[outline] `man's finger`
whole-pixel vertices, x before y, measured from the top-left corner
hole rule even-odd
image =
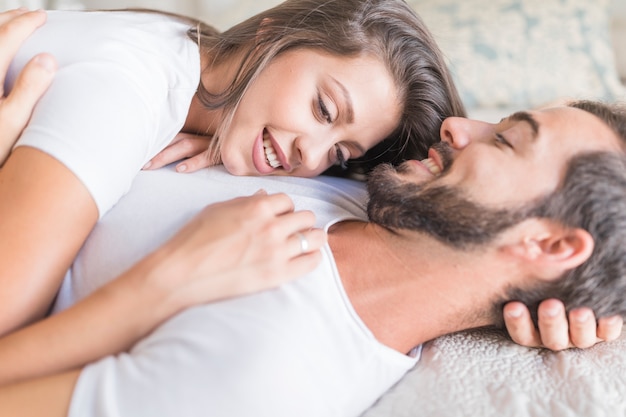
[[[541,335],[541,339],[544,346],[552,350],[556,351],[565,349],[569,347],[569,325],[563,304],[558,300],[551,299],[543,301],[539,306],[538,313],[539,330]]]
[[[3,89],[4,81],[8,68],[15,55],[25,39],[33,33],[35,29],[42,25],[46,19],[46,14],[42,11],[35,11],[17,14],[13,18],[0,24],[0,92],[3,96],[4,92]]]
[[[541,340],[537,331],[534,326],[529,312],[526,306],[519,302],[510,302],[505,305],[503,313],[504,313],[505,324],[508,332],[513,341],[523,346],[532,347],[537,347],[541,346]]]
[[[573,309],[569,314],[570,336],[573,345],[579,348],[587,348],[592,346],[597,342],[596,329],[596,322],[592,310],[585,308]]]
[[[8,10],[0,13],[0,26],[10,21],[16,17],[29,11],[25,8],[18,8],[16,9]]]
[[[55,60],[50,54],[40,54],[29,61],[16,80],[15,84],[10,94],[2,103],[2,111],[1,115],[3,130],[0,134],[4,137],[17,138],[26,125],[30,117],[32,110],[37,102],[49,86],[52,81],[57,65]]]
[[[611,341],[617,339],[621,335],[623,326],[623,321],[622,317],[618,316],[611,316],[609,317],[603,317],[598,320],[597,336],[601,339],[607,341]]]

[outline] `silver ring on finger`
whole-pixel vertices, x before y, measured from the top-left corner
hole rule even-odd
[[[301,233],[296,233],[296,235],[299,239],[300,240],[300,244],[301,254],[304,254],[308,252],[310,245],[306,237]]]

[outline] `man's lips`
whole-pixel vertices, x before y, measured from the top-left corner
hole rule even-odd
[[[441,172],[440,168],[439,167],[432,159],[428,158],[421,161],[420,161],[423,166],[428,170],[430,174],[434,176],[438,176]]]
[[[442,171],[441,159],[436,150],[430,149],[429,152],[429,157],[422,160],[416,160],[410,161],[417,167],[422,171],[426,172],[432,176],[436,177],[440,175]]]
[[[428,157],[422,160],[409,160],[400,166],[398,167],[400,172],[426,173],[431,178],[440,176],[444,167],[442,163],[443,159],[436,149],[431,148],[428,153]]]
[[[442,158],[436,149],[430,148],[428,154],[427,162],[428,161],[430,161],[435,169],[430,171],[437,171],[432,173],[438,175],[445,169]]]

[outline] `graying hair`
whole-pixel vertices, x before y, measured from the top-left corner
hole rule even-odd
[[[549,298],[557,298],[563,301],[567,311],[584,306],[591,308],[598,317],[613,315],[626,316],[626,159],[624,152],[591,152],[575,156],[569,161],[565,176],[560,187],[536,206],[530,216],[552,219],[569,228],[581,228],[590,233],[594,240],[594,249],[589,259],[578,267],[568,271],[558,280],[528,289],[512,288],[506,296],[506,300],[519,300],[529,307],[536,324],[537,320],[536,312],[540,301]],[[597,102],[583,101],[573,103],[569,106],[584,110],[598,117],[608,125],[622,141],[623,149],[626,149],[626,108],[620,104],[609,105]],[[502,303],[495,308],[501,320]]]

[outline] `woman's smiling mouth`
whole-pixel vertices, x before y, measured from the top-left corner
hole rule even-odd
[[[266,160],[269,165],[273,168],[277,168],[282,167],[281,163],[278,159],[278,157],[270,139],[268,130],[264,129],[263,132],[263,144]]]

